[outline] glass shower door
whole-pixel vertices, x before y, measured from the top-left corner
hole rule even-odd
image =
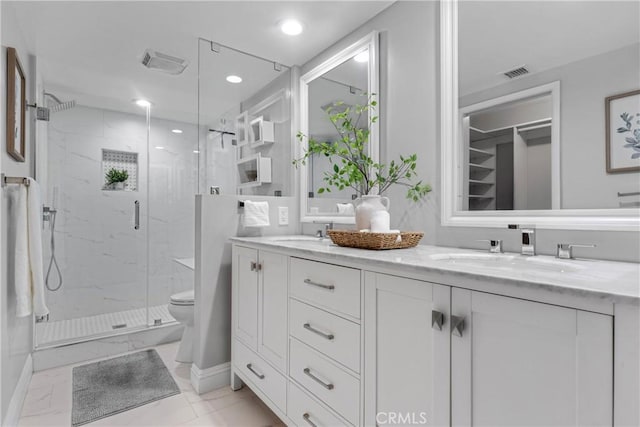
[[[51,263],[47,283],[46,299],[50,312],[49,320],[36,324],[36,347],[44,347],[79,341],[144,327],[149,323],[147,310],[148,222],[148,118],[144,111],[129,112],[77,105],[69,110],[52,113],[47,127],[45,161],[36,175],[46,177],[43,189],[43,203],[54,211],[43,232],[43,248],[45,275]],[[127,177],[123,183],[111,182],[106,177],[112,169]]]

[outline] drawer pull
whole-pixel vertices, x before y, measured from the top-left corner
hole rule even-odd
[[[328,285],[316,282],[313,281],[309,279],[305,279],[304,282],[306,284],[322,288],[328,290],[332,291],[336,288],[335,287],[334,285]]]
[[[303,324],[304,329],[308,330],[328,340],[332,340],[334,339],[334,335],[330,333],[328,334],[314,328],[308,323]]]
[[[334,387],[334,385],[330,383],[326,383],[311,373],[311,372],[309,368],[304,368],[303,372],[308,376],[321,385],[328,390],[332,390]]]
[[[251,363],[250,363],[246,365],[247,369],[248,369],[260,379],[264,379],[265,377],[265,375],[263,374],[261,374],[254,370]]]
[[[310,426],[315,427],[319,427],[312,421],[311,421],[309,413],[304,413],[303,416],[304,419]]]

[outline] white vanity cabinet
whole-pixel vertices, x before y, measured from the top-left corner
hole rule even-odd
[[[613,317],[601,314],[456,288],[452,288],[451,310],[452,318],[464,322],[457,332],[452,322],[451,347],[451,388],[452,426],[509,426],[528,425],[551,426],[611,426],[613,418]]]
[[[530,425],[551,426],[613,426],[634,425],[637,414],[637,380],[624,375],[637,373],[637,323],[638,307],[632,304],[619,306],[579,296],[571,300],[544,290],[520,292],[517,288],[500,288],[488,277],[469,280],[450,272],[438,275],[421,273],[375,265],[370,262],[341,258],[328,248],[327,258],[301,253],[295,249],[267,251],[234,244],[233,318],[234,352],[231,371],[248,384],[288,425],[314,426],[357,425],[504,426]]]
[[[390,275],[366,272],[365,277],[365,413],[365,425],[388,425],[419,424],[433,426],[449,424],[449,345],[450,339],[448,321],[450,302],[450,287]]]
[[[232,299],[232,359],[233,369],[243,380],[254,385],[283,412],[286,410],[286,388],[287,342],[287,297],[288,257],[280,254],[238,246],[233,246]]]

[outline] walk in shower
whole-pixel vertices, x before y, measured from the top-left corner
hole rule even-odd
[[[39,144],[39,154],[47,160],[39,162],[37,176],[42,186],[44,209],[43,251],[47,285],[46,298],[50,313],[49,318],[36,323],[35,344],[38,349],[174,323],[166,307],[173,293],[193,289],[194,195],[197,191],[198,145],[197,125],[154,117],[153,106],[126,105],[118,109],[83,105],[82,97],[73,105],[61,95],[54,95],[56,105],[65,103],[66,109],[51,108],[44,132],[46,144]],[[124,184],[108,183],[107,174],[113,169],[127,172]]]

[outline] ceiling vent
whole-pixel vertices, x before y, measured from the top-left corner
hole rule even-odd
[[[187,60],[176,57],[155,51],[151,49],[147,49],[143,55],[142,64],[146,67],[150,69],[159,71],[174,75],[181,74],[189,64]]]
[[[520,77],[529,73],[529,70],[524,66],[526,65],[523,65],[516,68],[501,73],[510,79],[514,79],[515,78]]]

